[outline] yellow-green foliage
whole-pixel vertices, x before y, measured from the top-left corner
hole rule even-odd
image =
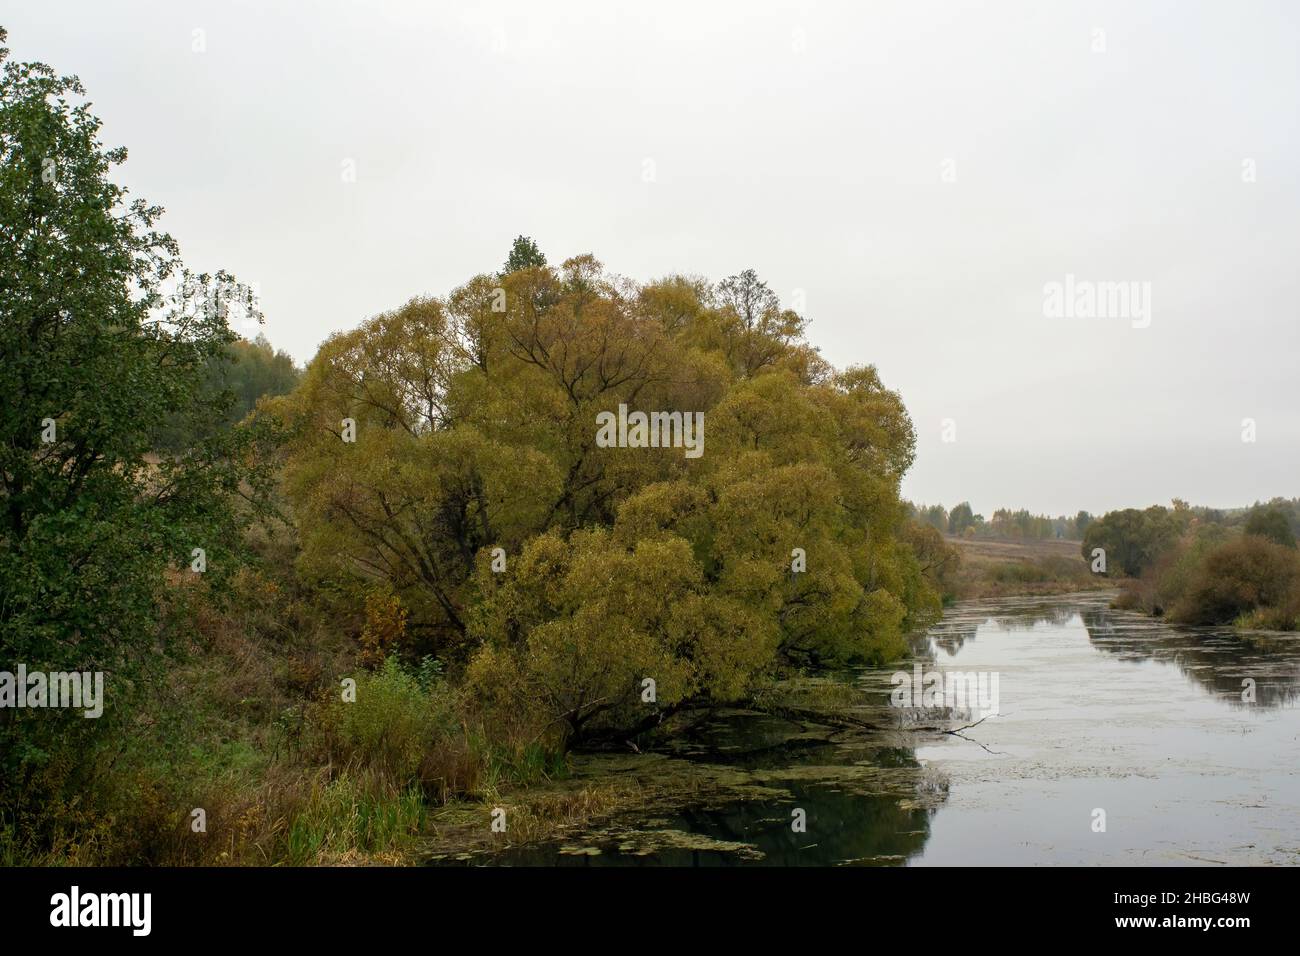
[[[401,605],[400,598],[387,589],[373,589],[365,598],[365,623],[360,638],[362,649],[362,662],[373,665],[382,663],[390,653],[398,649],[406,632],[407,610]]]
[[[271,405],[295,431],[285,476],[305,546],[300,566],[310,576],[394,596],[407,615],[401,642],[408,657],[430,652],[467,671],[474,701],[518,733],[636,727],[656,711],[641,698],[644,679],[655,680],[655,706],[737,699],[780,664],[890,658],[904,651],[904,633],[932,621],[939,609],[933,574],[922,567],[897,487],[913,456],[913,429],[899,396],[884,387],[873,367],[832,370],[803,339],[804,318],[784,309],[752,273],[717,285],[679,276],[642,286],[606,273],[592,256],[578,256],[555,268],[529,264],[503,276],[478,276],[443,300],[419,299],[326,342],[294,394]],[[598,447],[597,414],[628,409],[704,414],[703,455],[688,458],[681,447]],[[340,438],[344,419],[355,421],[355,443]],[[797,548],[807,567],[793,568]]]
[[[1146,593],[1149,610],[1163,612],[1183,603],[1188,589],[1208,554],[1230,539],[1231,533],[1220,524],[1207,524],[1193,530],[1159,560],[1137,587]]]
[[[413,676],[403,671],[391,657],[378,671],[357,675],[355,701],[346,701],[339,693],[326,704],[318,716],[315,728],[319,744],[331,762],[343,767],[376,770],[401,783],[416,780],[426,753],[439,739],[453,730],[449,709],[440,695],[428,693]]]
[[[516,571],[498,585],[490,569],[481,576],[485,597],[473,631],[486,645],[471,665],[471,687],[504,708],[526,707],[531,700],[576,732],[597,716],[596,726],[636,721],[644,678],[654,679],[656,704],[670,705],[696,695],[738,697],[772,657],[778,636],[769,619],[722,593],[709,593],[701,567],[686,540],[669,532],[647,537],[627,549],[603,529],[575,533],[566,541],[553,532],[531,541],[519,558]]]

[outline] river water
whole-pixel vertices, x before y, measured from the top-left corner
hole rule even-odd
[[[916,660],[889,667],[857,669],[808,682],[808,699],[877,729],[811,720],[805,707],[781,717],[748,709],[717,713],[653,753],[580,757],[574,780],[622,780],[650,795],[648,805],[550,843],[507,847],[474,862],[515,865],[1188,865],[1300,863],[1300,636],[1182,628],[1108,608],[1109,593],[957,604],[915,647]],[[927,671],[997,674],[997,712],[957,735],[939,732],[973,724],[981,715],[909,712],[890,705],[896,672],[912,673],[917,662]]]

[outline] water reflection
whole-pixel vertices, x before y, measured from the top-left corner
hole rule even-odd
[[[913,648],[918,656],[934,658],[937,649],[951,656],[957,654],[968,641],[974,640],[980,628],[990,625],[1002,631],[1029,630],[1041,624],[1063,625],[1080,612],[1075,605],[1062,605],[1055,599],[1032,598],[1012,598],[993,603],[970,603],[954,605],[946,610],[943,620],[913,641]]]
[[[516,847],[464,862],[497,865],[657,866],[818,865],[900,865],[923,850],[932,817],[948,794],[944,775],[917,762],[913,749],[873,734],[840,731],[809,721],[788,720],[749,710],[726,711],[693,727],[684,737],[667,742],[645,784],[663,785],[667,776],[676,779],[689,798],[674,800],[670,795],[648,808],[624,814],[563,841]],[[606,756],[579,757],[580,773],[600,777]],[[802,826],[794,826],[796,811],[802,816]],[[863,704],[879,708],[879,700]]]
[[[1180,628],[1108,607],[1110,594],[1092,594],[960,604],[915,645],[916,661],[945,669],[1001,673],[1001,712],[962,738],[902,727],[889,701],[891,673],[914,662],[822,677],[839,711],[880,729],[867,731],[803,709],[797,717],[740,709],[718,713],[640,757],[579,756],[578,778],[622,777],[653,794],[648,805],[548,844],[512,847],[467,862],[522,865],[903,865],[1300,863],[1300,708],[1300,637]],[[1111,828],[1100,834],[1091,827],[1093,811],[1105,807]],[[1255,703],[1241,698],[1245,679],[1254,680]],[[796,809],[806,814],[806,831],[791,826]]]
[[[636,822],[630,829],[588,835],[580,843],[509,849],[491,861],[501,865],[676,866],[740,866],[757,864],[784,866],[867,865],[897,865],[920,852],[927,838],[932,811],[909,805],[887,794],[857,793],[793,785],[786,799],[779,801],[748,800],[717,807],[689,807],[677,813]],[[807,832],[795,832],[791,826],[791,809],[806,809]],[[702,835],[704,840],[683,839],[683,835]]]
[[[918,744],[917,759],[950,775],[951,796],[932,821],[931,836],[912,864],[1137,865],[1296,864],[1300,859],[1300,713],[1293,703],[1300,687],[1300,641],[1290,635],[1244,634],[1228,629],[1188,629],[1108,607],[1110,595],[1098,593],[1038,601],[1000,601],[963,606],[918,649],[945,670],[997,670],[1001,675],[1001,714],[972,733],[981,747],[948,740]],[[1107,812],[1107,830],[1093,830],[1090,818],[1099,808]],[[1254,680],[1255,702],[1242,700],[1244,679]]]
[[[1271,632],[1244,632],[1231,628],[1181,627],[1134,612],[1109,609],[1110,592],[1065,598],[1014,598],[991,602],[974,602],[950,608],[943,621],[913,643],[913,650],[920,659],[941,662],[956,655],[981,632],[1012,633],[1043,627],[1066,628],[1081,621],[1095,649],[1126,661],[1152,661],[1176,667],[1189,679],[1229,706],[1273,708],[1294,705],[1300,696],[1300,635]],[[1247,680],[1253,681],[1254,701],[1250,701],[1248,690]]]
[[[1129,612],[1116,612],[1104,607],[1084,608],[1080,614],[1094,648],[1127,661],[1153,661],[1177,667],[1186,677],[1229,706],[1244,708],[1257,707],[1267,709],[1294,705],[1300,694],[1300,636],[1271,633],[1243,633],[1230,628],[1179,628]]]

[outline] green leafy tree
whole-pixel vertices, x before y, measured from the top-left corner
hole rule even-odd
[[[1102,548],[1106,554],[1108,575],[1118,573],[1136,578],[1175,544],[1186,527],[1185,518],[1170,510],[1158,505],[1144,510],[1132,509],[1110,512],[1090,524],[1084,534],[1081,552],[1085,559],[1091,562],[1093,549]]]
[[[264,335],[259,334],[254,340],[238,339],[225,348],[222,353],[208,360],[202,385],[204,401],[216,405],[227,404],[223,416],[210,418],[204,425],[219,431],[242,421],[255,407],[262,397],[286,394],[294,388],[301,374],[288,353],[274,350]],[[172,454],[191,448],[205,436],[187,430],[185,416],[173,413],[161,430],[157,442],[158,450]]]
[[[966,529],[974,525],[974,516],[969,502],[962,502],[954,507],[949,513],[948,528],[949,534],[960,535],[964,533]]]
[[[163,210],[133,198],[110,178],[112,168],[126,159],[125,149],[105,149],[80,83],[37,63],[15,63],[0,45],[0,389],[5,397],[0,420],[0,659],[39,669],[109,671],[108,712],[123,701],[127,676],[166,643],[157,619],[166,570],[190,570],[197,547],[203,549],[208,577],[219,578],[230,568],[239,522],[231,499],[264,487],[245,465],[253,432],[221,431],[226,400],[201,388],[208,369],[233,343],[227,317],[252,308],[245,290],[226,273],[193,275],[182,267],[175,242],[155,225]],[[31,734],[55,724],[16,717],[7,709],[0,733],[5,795],[23,787],[27,768],[49,758],[49,741],[38,746]],[[159,435],[168,420],[179,420],[188,433],[205,436],[182,454],[155,456]]]
[[[1296,548],[1296,539],[1286,513],[1276,507],[1256,507],[1250,512],[1244,527],[1245,534],[1258,536],[1289,548]]]
[[[947,530],[948,524],[948,515],[942,505],[933,505],[920,510],[916,516],[917,520],[924,524],[928,525],[940,532]]]
[[[300,373],[289,354],[274,349],[264,335],[259,333],[253,340],[241,339],[232,343],[223,357],[209,366],[209,379],[215,389],[230,389],[234,399],[228,412],[227,423],[233,424],[241,420],[255,408],[259,399],[265,396],[275,396],[288,393],[296,386]]]

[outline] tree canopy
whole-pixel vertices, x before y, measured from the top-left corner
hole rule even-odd
[[[595,727],[626,728],[687,701],[735,698],[778,663],[889,658],[903,651],[903,633],[936,617],[939,603],[903,530],[908,521],[897,487],[913,456],[914,434],[903,404],[871,367],[832,370],[803,338],[803,320],[756,291],[756,278],[734,277],[715,288],[695,277],[675,276],[643,285],[607,273],[593,256],[579,255],[554,268],[537,265],[471,279],[444,299],[420,298],[327,341],[280,412],[297,436],[289,453],[286,484],[303,535],[305,571],[350,586],[393,593],[407,610],[407,651],[463,660],[484,699],[506,708],[541,708],[577,735]],[[597,415],[619,408],[704,415],[704,454],[693,460],[674,447],[601,447],[595,442]],[[654,704],[641,699],[644,679],[655,681]]]
[[[165,626],[175,598],[166,583],[187,574],[220,583],[233,571],[243,526],[270,486],[254,448],[266,426],[230,427],[231,391],[206,386],[238,345],[228,322],[231,315],[257,316],[249,291],[227,273],[195,274],[183,267],[176,243],[156,225],[163,210],[133,198],[110,177],[126,150],[105,148],[80,83],[41,64],[10,62],[0,31],[0,388],[6,399],[0,411],[0,658],[33,671],[98,672],[104,678],[101,720],[86,721],[68,709],[34,715],[6,708],[0,721],[0,828],[20,821],[40,833],[45,803],[58,807],[92,787],[88,754],[104,726],[128,735],[133,688],[143,686],[152,664],[185,641],[185,629]]]
[[[234,341],[227,316],[254,308],[227,273],[193,275],[184,269],[174,240],[156,228],[161,209],[129,196],[109,175],[126,157],[125,149],[105,149],[80,83],[41,64],[12,62],[0,47],[0,377],[5,400],[0,419],[0,599],[4,609],[3,650],[8,659],[105,669],[142,653],[151,644],[153,604],[162,566],[189,564],[192,548],[204,548],[212,562],[230,545],[233,515],[225,503],[246,475],[239,465],[237,433],[214,427],[225,415],[225,401],[200,387],[207,370]],[[166,421],[181,420],[188,432],[206,437],[180,454],[150,458]]]
[[[1289,548],[1296,548],[1296,538],[1286,514],[1278,507],[1255,507],[1249,514],[1244,526],[1244,533],[1261,537]]]
[[[1161,554],[1175,543],[1186,528],[1190,517],[1190,513],[1170,510],[1159,506],[1153,506],[1144,510],[1126,509],[1110,512],[1088,524],[1081,547],[1085,560],[1093,560],[1092,551],[1098,547],[1105,551],[1108,574],[1117,573],[1135,577],[1154,564]]]

